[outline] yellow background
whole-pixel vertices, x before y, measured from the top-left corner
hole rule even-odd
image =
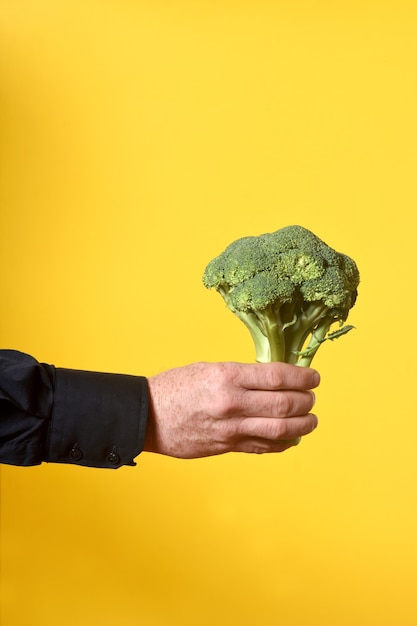
[[[1,153],[1,346],[27,351],[40,360],[60,366],[150,375],[167,368],[198,360],[254,360],[250,334],[225,307],[219,295],[204,290],[200,277],[207,262],[234,239],[299,222],[357,261],[362,275],[360,298],[349,319],[358,329],[338,342],[323,346],[314,363],[323,375],[316,406],[321,426],[297,448],[284,454],[259,457],[235,455],[186,462],[143,453],[137,467],[111,471],[52,465],[1,469],[2,493],[2,626],[136,625],[153,626],[349,626],[354,625],[415,626],[417,622],[415,335],[417,28],[417,4],[405,1],[157,0],[3,0],[0,7]]]

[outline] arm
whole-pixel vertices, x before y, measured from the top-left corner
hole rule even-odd
[[[36,465],[43,461],[99,467],[117,468],[125,464],[134,465],[133,459],[142,451],[145,434],[148,409],[148,391],[147,380],[141,377],[64,369],[40,363],[27,354],[9,350],[0,350],[0,462],[17,465]]]
[[[316,371],[282,363],[260,364],[222,363],[197,363],[164,372],[147,380],[141,377],[63,369],[39,363],[28,355],[11,351],[0,351],[0,462],[21,465],[35,465],[44,461],[70,463],[95,467],[119,467],[125,464],[134,465],[133,459],[143,450],[181,458],[199,458],[233,451],[254,453],[281,452],[297,444],[301,437],[313,431],[317,425],[317,417],[310,413],[316,399],[311,389],[319,385],[319,377]]]

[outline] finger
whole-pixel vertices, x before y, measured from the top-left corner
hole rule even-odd
[[[310,412],[315,403],[315,394],[311,391],[257,391],[249,390],[242,394],[241,399],[241,406],[235,408],[235,416],[242,415],[248,417],[283,418],[304,415]]]
[[[318,386],[320,382],[320,376],[318,372],[310,368],[305,368],[285,363],[277,362],[264,364],[259,363],[253,364],[237,364],[237,375],[234,382],[247,389],[271,390],[284,389],[296,389],[303,390],[312,389]]]
[[[301,442],[301,438],[288,441],[272,442],[268,440],[253,438],[249,438],[239,442],[233,450],[233,452],[241,452],[254,454],[277,453],[283,452],[292,447],[296,446]]]
[[[237,433],[240,439],[251,438],[258,438],[272,442],[276,442],[292,440],[306,435],[312,432],[318,426],[318,420],[316,415],[312,414],[307,415],[282,419],[275,419],[258,417],[244,419],[240,422]]]

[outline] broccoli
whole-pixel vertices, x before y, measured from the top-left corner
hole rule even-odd
[[[258,362],[282,361],[301,366],[309,366],[320,345],[327,340],[332,340],[350,331],[354,326],[344,324],[356,300],[359,281],[359,271],[354,261],[349,257],[332,249],[312,232],[301,226],[294,225],[285,227],[275,232],[241,238],[231,244],[207,265],[203,277],[204,287],[216,289],[224,299],[228,308],[247,326],[253,338]],[[339,327],[330,333],[331,326],[337,322]]]

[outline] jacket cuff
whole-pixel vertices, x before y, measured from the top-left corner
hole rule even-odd
[[[54,402],[45,458],[47,462],[76,464],[89,467],[116,468],[126,465],[135,465],[134,459],[143,450],[149,403],[149,393],[147,379],[143,377],[56,368]]]

